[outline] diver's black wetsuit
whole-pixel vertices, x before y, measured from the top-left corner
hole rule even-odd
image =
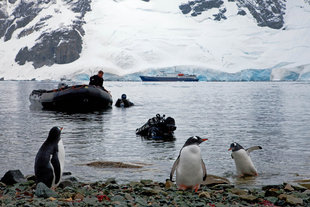
[[[121,107],[122,103],[124,107],[129,107],[135,105],[127,99],[118,99],[115,105],[115,106],[120,107]]]

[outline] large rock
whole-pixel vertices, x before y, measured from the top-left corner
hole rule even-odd
[[[97,161],[93,162],[85,164],[87,166],[101,168],[141,168],[143,167],[141,163],[141,165],[128,163],[121,162],[107,161]]]
[[[301,198],[297,198],[291,195],[287,195],[286,200],[286,202],[290,204],[295,206],[298,205],[303,205],[303,200]]]
[[[117,183],[115,178],[108,178],[105,182],[106,185],[111,184],[116,184]]]
[[[289,191],[294,191],[294,189],[290,184],[286,184],[284,188],[284,190]]]
[[[277,197],[281,200],[283,200],[290,204],[295,206],[296,205],[303,205],[303,200],[300,198],[298,198],[292,195],[282,194]]]
[[[199,198],[206,198],[210,199],[211,197],[211,196],[209,192],[204,191],[200,193],[199,192],[199,196],[198,194]]]
[[[307,190],[303,192],[304,194],[309,195],[310,195],[310,190]]]
[[[13,185],[17,183],[26,181],[26,180],[23,174],[22,174],[20,170],[9,170],[11,171],[6,172],[4,176],[1,178],[1,182],[7,185]]]
[[[246,201],[251,202],[255,201],[256,199],[257,201],[257,197],[253,195],[240,195],[239,198]]]
[[[61,188],[69,187],[73,186],[73,183],[72,182],[68,180],[63,180],[65,181],[60,182],[58,186]]]
[[[220,184],[230,184],[230,181],[228,179],[221,177],[209,174],[208,173],[206,181],[203,182],[202,185],[212,186]]]
[[[284,186],[282,185],[267,185],[265,186],[264,187],[263,185],[262,190],[266,191],[270,189],[279,189],[277,190],[282,189],[283,189]]]
[[[279,196],[282,192],[283,194],[283,190],[282,190],[275,188],[271,188],[265,191],[265,196],[268,197],[270,196],[275,197]]]
[[[310,179],[305,179],[307,180],[298,180],[296,181],[299,185],[304,187],[308,189],[310,189]]]
[[[69,176],[73,174],[70,172],[64,172],[63,171],[62,176]]]
[[[300,183],[298,184],[308,189],[310,189],[310,182],[306,183]]]
[[[231,190],[230,188],[230,192],[236,195],[247,195],[248,194],[248,190],[235,188],[232,188]]]
[[[41,182],[39,183],[38,183],[36,187],[35,194],[38,197],[48,198],[51,197],[57,197],[57,193],[52,190],[45,185],[45,184]]]
[[[30,181],[36,181],[36,176],[34,175],[29,175],[25,176],[25,179],[28,181],[32,180]]]
[[[76,177],[72,176],[66,176],[66,177],[62,179],[65,181],[69,181],[73,183],[78,182],[78,179]]]

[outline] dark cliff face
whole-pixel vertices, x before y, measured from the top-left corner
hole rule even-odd
[[[275,29],[280,29],[283,27],[284,23],[284,16],[286,7],[285,4],[285,0],[256,0],[251,3],[250,1],[244,0],[237,0],[238,2],[238,6],[247,8],[250,12],[252,16],[257,20],[258,26],[266,26]]]
[[[194,17],[202,14],[202,12],[204,12],[214,8],[216,8],[218,9],[218,13],[213,15],[213,20],[219,21],[222,19],[227,19],[225,15],[226,9],[223,4],[225,3],[221,0],[192,0],[194,1],[189,1],[188,3],[180,5],[179,7],[183,14],[189,14]]]
[[[51,4],[56,4],[57,2],[53,0],[23,1],[17,4],[16,0],[5,0],[1,6],[3,7],[0,11],[0,38],[3,38],[3,41],[9,41],[12,39],[12,35],[17,32],[17,29],[27,27],[16,34],[18,38],[23,38],[35,32],[39,32],[41,33],[40,37],[36,40],[36,44],[31,48],[25,47],[20,49],[20,50],[16,56],[15,60],[18,64],[22,65],[26,63],[26,61],[31,62],[36,69],[45,65],[50,66],[54,64],[63,64],[70,63],[78,59],[82,50],[82,36],[84,35],[83,24],[85,23],[83,19],[86,13],[91,10],[90,4],[92,0],[64,0],[64,2],[76,15],[76,19],[72,20],[72,25],[50,31],[44,31],[46,21],[53,17],[50,15],[44,16],[31,27],[26,26],[31,22],[46,8]],[[12,14],[8,15],[3,8],[10,6],[9,4],[15,8]]]
[[[285,0],[251,0],[253,1],[245,0],[229,0],[229,2],[235,2],[239,8],[238,15],[245,15],[247,14],[245,10],[246,8],[255,19],[256,19],[258,26],[264,27],[265,26],[269,27],[273,29],[281,29],[284,24],[284,19],[283,17],[285,13]],[[217,21],[228,19],[225,15],[226,9],[223,0],[192,0],[187,2],[189,3],[181,4],[179,7],[183,14],[189,14],[194,17],[202,14],[202,13],[211,9],[218,9],[218,13],[212,15],[215,17],[213,19]]]
[[[28,61],[33,62],[33,65],[36,69],[45,65],[50,66],[54,64],[54,63],[61,64],[71,63],[79,58],[79,55],[82,49],[82,38],[77,30],[69,30],[67,31],[54,31],[50,33],[45,33],[40,36],[39,41],[35,46],[29,49],[27,47],[20,49],[15,59],[16,62],[21,65],[25,64],[27,60]]]
[[[40,12],[42,10],[39,5],[47,4],[51,1],[50,0],[47,0],[43,1],[37,1],[37,3],[31,2],[26,2],[22,1],[17,5],[16,6],[13,12],[10,16],[5,15],[4,18],[0,19],[0,37],[1,39],[4,35],[4,41],[6,41],[10,40],[14,31],[20,28],[24,27],[32,21]],[[8,1],[7,4],[12,4],[15,6],[16,1]]]

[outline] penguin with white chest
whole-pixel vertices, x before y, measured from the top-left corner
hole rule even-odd
[[[185,143],[180,152],[178,157],[174,163],[170,175],[171,182],[175,171],[176,171],[176,183],[179,188],[183,190],[190,189],[194,189],[196,193],[199,188],[201,183],[206,180],[207,174],[205,163],[203,161],[201,155],[201,151],[199,145],[208,139],[202,139],[198,136],[194,136],[189,138]]]
[[[63,143],[60,137],[61,132],[62,128],[57,127],[53,127],[50,131],[48,136],[45,142],[43,143],[38,152],[35,159],[35,167],[34,165],[36,179],[36,183],[42,182],[49,187],[55,187],[59,184],[61,179],[64,166],[65,157],[65,153]]]
[[[235,163],[238,176],[242,177],[245,176],[257,176],[258,174],[256,169],[249,155],[249,153],[253,151],[254,150],[258,150],[263,148],[260,146],[254,146],[247,149],[245,149],[239,144],[235,142],[230,145],[230,149],[232,152],[231,156]]]

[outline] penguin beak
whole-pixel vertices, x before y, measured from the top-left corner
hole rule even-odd
[[[63,127],[60,127],[60,131],[64,130],[63,129]]]
[[[207,139],[201,139],[203,142],[209,140]]]
[[[228,151],[232,150],[232,148],[229,148]]]

